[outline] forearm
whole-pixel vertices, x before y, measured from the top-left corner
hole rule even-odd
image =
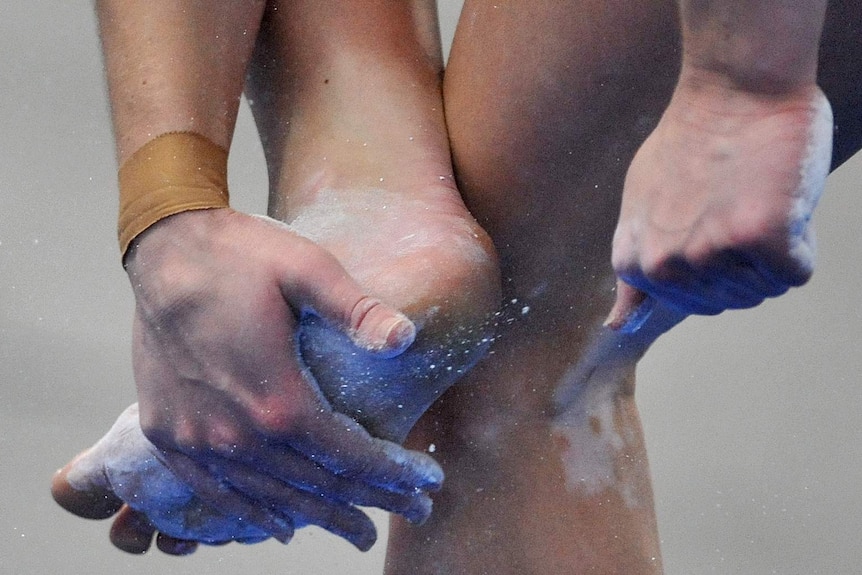
[[[441,184],[440,175],[451,185],[451,170],[440,86],[442,66],[434,3],[428,1],[328,2],[301,1],[279,3],[267,12],[249,77],[248,92],[262,137],[270,171],[274,215],[285,217],[284,195],[289,191],[295,201],[304,191],[326,187],[383,187],[390,189]]]
[[[129,2],[121,0],[97,0],[97,6],[119,162],[123,162],[142,145],[161,134],[173,131],[193,131],[199,133],[225,149],[229,148],[240,99],[246,66],[252,52],[264,5],[262,0],[204,0]]]
[[[709,81],[716,81],[733,88],[766,93],[781,93],[814,83],[816,79],[818,45],[825,15],[826,0],[794,1],[790,0],[680,0],[684,52],[683,63],[683,77],[707,77]]]

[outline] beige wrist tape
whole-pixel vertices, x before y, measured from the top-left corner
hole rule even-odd
[[[125,256],[128,246],[135,237],[154,224],[165,217],[185,211],[214,208],[228,207],[229,201],[227,182],[227,151],[199,134],[188,132],[170,132],[162,135],[148,142],[123,163],[119,171],[120,205],[118,231],[121,253]]]

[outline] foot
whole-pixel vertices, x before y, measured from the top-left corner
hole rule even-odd
[[[409,196],[378,189],[352,190],[321,189],[290,215],[289,227],[331,251],[367,292],[404,311],[416,324],[419,332],[413,345],[398,357],[384,359],[357,348],[346,337],[307,310],[302,317],[299,343],[302,357],[335,410],[353,417],[375,436],[400,442],[423,412],[481,357],[493,337],[492,316],[499,300],[498,273],[491,243],[469,214],[454,189],[445,187]],[[82,517],[107,518],[123,508],[111,534],[114,544],[129,552],[146,552],[155,532],[160,531],[159,546],[165,552],[182,555],[195,550],[194,540],[212,544],[236,540],[251,542],[267,538],[269,533],[242,520],[243,515],[256,512],[244,498],[215,486],[216,503],[194,493],[180,477],[165,466],[157,450],[140,432],[135,405],[125,411],[108,434],[56,474],[51,490],[57,503]],[[348,539],[361,548],[368,548],[363,520],[344,510],[342,515],[320,517],[305,508],[305,513],[292,509],[280,510],[298,527],[312,522]]]
[[[463,206],[457,192],[450,188],[439,188],[422,195],[405,195],[381,189],[349,190],[321,189],[313,200],[294,212],[290,227],[331,251],[354,277],[373,296],[389,303],[413,319],[418,329],[415,343],[397,358],[383,359],[359,351],[346,339],[312,315],[307,315],[301,325],[301,353],[333,407],[359,421],[375,436],[401,442],[418,418],[439,396],[481,358],[493,335],[492,317],[499,301],[498,274],[490,242]]]
[[[103,519],[123,511],[112,532],[112,539],[117,546],[129,552],[138,553],[146,551],[156,527],[165,534],[180,536],[194,532],[194,540],[212,544],[233,540],[259,540],[269,538],[269,534],[235,517],[227,516],[198,498],[165,464],[159,450],[146,439],[139,425],[137,403],[125,410],[105,436],[92,447],[79,455],[55,474],[52,484],[52,494],[57,502],[72,513],[86,518]]]

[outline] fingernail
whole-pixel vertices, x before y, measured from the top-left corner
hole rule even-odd
[[[350,540],[353,545],[362,552],[366,552],[372,548],[376,542],[377,538],[376,530],[363,530],[358,536],[354,536]]]
[[[424,487],[424,489],[432,491],[439,491],[442,487],[445,477],[445,475],[441,467],[434,461],[427,477],[428,482]]]
[[[401,316],[395,320],[386,333],[385,341],[387,349],[402,351],[411,345],[415,339],[416,335],[416,328],[414,323],[405,316]]]
[[[292,521],[283,517],[276,515],[271,515],[271,521],[275,528],[271,530],[273,538],[286,545],[290,540],[291,541],[295,531]]]
[[[397,356],[404,352],[413,342],[416,336],[416,328],[414,323],[410,319],[405,316],[399,314],[392,321],[385,323],[380,327],[375,335],[375,340],[366,347],[371,351],[383,358],[388,358]]]
[[[273,536],[276,540],[285,545],[289,543],[292,539],[292,534],[274,534]]]
[[[445,477],[441,467],[434,460],[429,458],[427,461],[415,462],[412,465],[415,474],[413,478],[409,480],[403,478],[395,481],[394,486],[400,487],[403,492],[417,494],[423,491],[435,492],[441,490]]]
[[[645,324],[652,314],[655,306],[655,300],[651,298],[647,298],[632,310],[624,319],[624,321],[617,329],[620,333],[629,334],[635,333]]]
[[[441,466],[431,457],[423,453],[407,450],[396,444],[384,442],[380,444],[390,461],[400,466],[402,471],[395,477],[389,479],[384,486],[392,490],[399,491],[406,494],[417,494],[421,491],[438,491],[442,486],[445,476]]]
[[[433,506],[433,502],[429,496],[423,494],[415,499],[413,506],[405,512],[404,516],[411,524],[418,525],[422,525],[431,515]]]
[[[639,291],[634,291],[634,296],[618,293],[618,298],[603,325],[621,333],[630,334],[637,332],[644,324],[653,312],[655,300],[644,293]],[[618,290],[632,291],[633,289],[620,283],[618,285]]]
[[[618,331],[623,324],[625,318],[618,314],[615,309],[610,314],[603,323],[603,327],[607,327],[614,331]]]

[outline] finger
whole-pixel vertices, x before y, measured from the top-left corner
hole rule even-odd
[[[304,417],[298,429],[303,429],[305,433],[295,434],[289,438],[290,445],[314,462],[343,477],[353,479],[392,491],[409,493],[418,490],[437,491],[442,485],[444,474],[439,465],[429,456],[420,452],[408,450],[392,442],[371,437],[362,426],[350,418],[337,412],[319,410],[310,416]]]
[[[787,292],[795,284],[789,283],[783,278],[776,274],[765,263],[758,261],[753,261],[749,264],[753,272],[760,277],[766,286],[764,290],[768,297],[777,297]]]
[[[668,308],[680,314],[689,315],[716,315],[728,308],[704,295],[704,286],[699,279],[692,273],[677,276],[673,281],[652,281],[644,276],[625,276],[621,278],[627,283],[631,283],[651,297],[644,301],[649,302],[652,298]]]
[[[697,282],[695,278],[691,278],[683,285],[672,283],[657,283],[652,287],[650,292],[653,297],[665,305],[690,315],[705,315],[710,316],[717,315],[728,309],[725,301],[717,299],[717,292],[711,292]]]
[[[285,269],[283,273],[282,290],[285,298],[295,310],[318,315],[344,331],[361,348],[384,357],[393,357],[399,355],[411,345],[416,335],[416,328],[412,321],[403,314],[378,300],[367,295],[349,275],[334,256],[311,243],[309,249],[314,256],[298,273],[295,267]]]
[[[269,539],[269,537],[238,537],[233,540],[236,542],[245,545],[251,545],[261,543]],[[283,543],[286,544],[289,540]]]
[[[181,480],[186,482],[198,498],[230,518],[235,518],[256,529],[272,536],[283,543],[287,543],[293,536],[294,526],[289,518],[258,505],[247,497],[233,489],[223,478],[214,476],[211,470],[202,466],[190,458],[177,451],[162,452],[167,465]],[[242,538],[240,533],[225,533],[223,537],[217,538],[225,540]]]
[[[175,538],[162,533],[158,533],[156,539],[156,544],[158,549],[167,554],[177,556],[183,556],[192,554],[198,548],[198,542]]]
[[[744,309],[757,306],[768,297],[774,297],[787,291],[788,286],[773,276],[768,274],[763,266],[754,261],[745,254],[732,250],[715,256],[709,260],[708,264],[696,267],[688,265],[683,273],[678,273],[673,279],[664,281],[653,281],[650,285],[650,291],[655,297],[679,307],[683,307],[690,313],[705,315],[714,315],[728,309]]]
[[[728,255],[722,260],[711,258],[706,264],[697,266],[683,256],[668,257],[660,266],[654,266],[647,274],[639,268],[620,273],[620,277],[627,283],[648,294],[668,308],[688,315],[717,315],[731,307],[734,302],[731,292],[727,292],[728,286],[722,283],[729,270],[738,264],[736,258]]]
[[[319,526],[347,540],[362,551],[366,551],[372,547],[377,537],[375,525],[365,513],[349,504],[336,502],[321,496],[295,489],[277,480],[241,465],[235,464],[226,469],[225,477],[235,489],[247,494],[254,493],[257,501],[269,507],[281,509],[283,513],[290,515],[296,524],[311,524]]]
[[[769,246],[753,251],[749,259],[752,265],[762,275],[769,278],[773,282],[786,287],[797,287],[806,283],[813,276],[816,247],[813,226],[807,225],[801,237],[791,238],[789,247],[785,249],[776,248]]]
[[[775,297],[784,293],[789,289],[790,285],[773,272],[763,259],[756,253],[733,249],[722,252],[708,265],[702,267],[701,272],[706,278],[713,277],[721,278],[726,282],[735,284],[739,290],[746,291],[760,295],[762,299],[769,297]]]
[[[237,469],[254,469],[258,476],[270,478],[281,486],[286,484],[311,494],[344,503],[373,507],[402,515],[414,523],[422,523],[431,513],[431,500],[425,493],[411,489],[406,492],[395,491],[342,477],[322,467],[286,446],[265,445],[255,458],[243,458],[244,453],[238,454]],[[248,486],[241,490],[251,499],[264,499],[270,501],[275,508],[289,508],[291,503],[291,492],[268,488],[270,484],[262,484],[256,488]],[[231,462],[223,461],[214,463],[224,469],[225,476],[236,486],[240,480],[235,481],[230,468]]]
[[[124,503],[111,489],[100,466],[95,465],[90,459],[91,455],[91,449],[83,452],[55,473],[52,479],[51,490],[52,497],[61,507],[78,516],[91,519],[105,519],[117,513]]]
[[[266,413],[267,417],[259,424],[251,423],[267,444],[278,449],[290,448],[314,463],[337,475],[393,492],[412,493],[418,490],[438,490],[442,485],[443,471],[431,457],[423,453],[408,450],[392,442],[374,438],[358,423],[349,417],[331,410],[310,376],[297,363],[298,359],[289,355],[282,358],[286,365],[280,376],[273,380],[287,380],[286,389],[299,390],[289,409],[282,409],[284,401],[278,397],[281,407],[268,401],[262,408],[257,397],[247,394],[239,394],[233,399],[243,405],[248,413]],[[274,476],[292,484],[291,477],[296,477],[295,469],[286,469]],[[242,450],[232,450],[222,455],[231,459],[249,458],[249,454]],[[252,454],[260,460],[260,447]],[[298,377],[300,381],[289,381]]]
[[[708,285],[701,297],[722,310],[747,309],[758,306],[766,299],[766,295],[749,285],[738,283],[731,278],[723,277],[718,277]]]
[[[787,291],[788,286],[775,281],[770,277],[759,272],[755,266],[746,262],[736,262],[728,265],[716,265],[704,270],[701,283],[703,291],[702,298],[707,299],[715,305],[719,305],[727,309],[745,309],[757,306],[769,297],[774,297]]]
[[[124,505],[115,518],[110,531],[110,540],[115,547],[132,554],[143,554],[150,548],[156,528],[147,520],[146,516],[128,506]]]
[[[616,299],[611,311],[603,324],[615,331],[621,331],[625,333],[631,333],[637,330],[649,316],[650,306],[647,300],[647,294],[618,278],[616,285]]]

